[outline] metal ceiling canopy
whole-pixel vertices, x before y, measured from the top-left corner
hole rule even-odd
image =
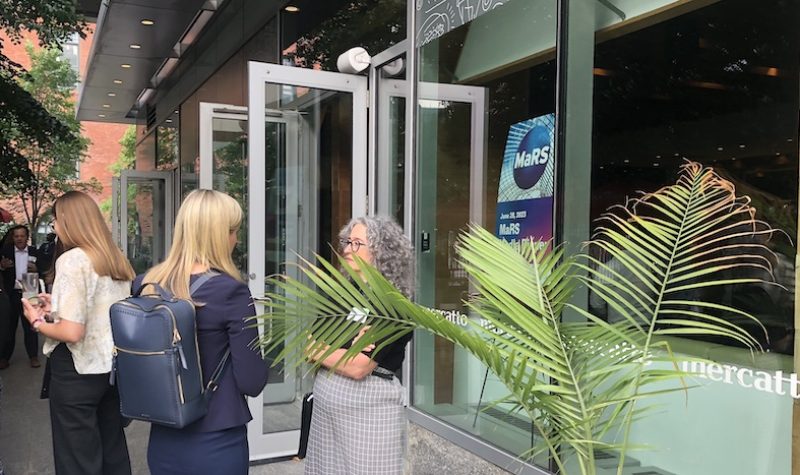
[[[78,120],[120,123],[134,123],[139,100],[144,91],[155,86],[153,81],[166,75],[179,59],[180,53],[185,50],[187,38],[196,37],[222,0],[102,0],[98,11],[96,29],[85,76],[80,87],[77,115]]]

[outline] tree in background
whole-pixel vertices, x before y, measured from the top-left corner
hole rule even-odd
[[[81,133],[72,129],[51,113],[21,83],[30,80],[28,73],[18,64],[12,61],[3,54],[3,43],[0,39],[0,166],[4,172],[0,176],[0,182],[30,183],[34,178],[19,144],[33,144],[44,150],[59,144],[79,143]],[[56,48],[75,33],[82,35],[85,24],[77,12],[75,0],[0,0],[0,29],[15,43],[21,41],[22,33],[28,30],[35,33],[41,47]]]
[[[136,133],[136,127],[131,125],[126,130],[119,142],[121,146],[120,152],[117,160],[107,167],[114,177],[120,177],[122,170],[134,169],[135,159]],[[110,222],[113,203],[113,197],[109,197],[102,201],[99,206],[105,218]],[[129,200],[132,199],[130,189],[128,195]]]
[[[117,160],[108,167],[108,169],[114,176],[119,177],[122,171],[125,170],[132,169],[135,163],[136,130],[135,126],[129,126],[126,130],[119,142],[121,146],[120,152]]]
[[[6,127],[4,132],[14,145],[17,151],[27,162],[27,168],[32,180],[28,180],[25,176],[7,177],[0,185],[0,195],[18,200],[14,206],[24,214],[34,237],[41,217],[58,195],[71,190],[95,192],[102,188],[94,176],[88,181],[80,181],[78,167],[85,155],[90,140],[81,136],[81,126],[75,115],[73,92],[78,76],[68,62],[61,60],[59,49],[47,48],[36,50],[30,42],[25,48],[31,60],[31,70],[23,77],[19,78],[18,83],[34,100],[72,136],[72,140],[59,140],[44,144],[18,127]]]

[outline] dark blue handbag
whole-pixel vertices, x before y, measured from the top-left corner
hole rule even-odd
[[[191,301],[177,298],[157,284],[142,284],[131,297],[115,303],[109,308],[114,347],[111,383],[118,386],[122,416],[130,418],[181,429],[202,417],[207,413],[208,404],[227,365],[230,350],[226,351],[207,384],[204,386],[196,335],[195,307]],[[217,273],[209,272],[198,277],[189,289],[191,295]],[[142,290],[150,285],[158,294],[142,295]]]

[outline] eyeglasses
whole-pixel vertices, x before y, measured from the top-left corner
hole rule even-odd
[[[357,253],[362,245],[365,245],[366,243],[360,241],[348,239],[341,239],[339,240],[341,248],[344,251],[349,245],[353,253]]]

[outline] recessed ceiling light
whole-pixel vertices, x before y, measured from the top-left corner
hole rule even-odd
[[[740,143],[739,148],[742,149],[746,148],[746,145],[745,144],[741,144]]]
[[[717,147],[717,151],[722,151],[725,149],[722,147]]]
[[[103,104],[102,107],[105,108],[109,108],[111,107],[110,104]]]
[[[142,19],[141,22],[142,25],[149,26],[154,25],[155,22],[153,20],[149,19]]]
[[[116,95],[116,93],[110,92],[108,93],[108,97],[115,97]]]
[[[660,164],[656,162],[654,163],[653,164],[654,167],[658,167],[659,165]]]
[[[131,68],[131,65],[130,64],[124,63],[125,64],[121,64],[121,67],[125,69]]]
[[[120,85],[123,84],[123,81],[118,79],[113,80],[113,83],[116,84]]]
[[[168,123],[172,123],[173,122],[172,119],[168,119],[164,122]]]
[[[104,114],[98,114],[98,117],[100,118],[104,118],[107,116]]]
[[[139,44],[131,44],[128,46],[132,49],[141,49],[141,45]]]
[[[291,13],[295,13],[299,11],[300,10],[299,7],[292,5],[288,5],[283,9],[286,11]]]

